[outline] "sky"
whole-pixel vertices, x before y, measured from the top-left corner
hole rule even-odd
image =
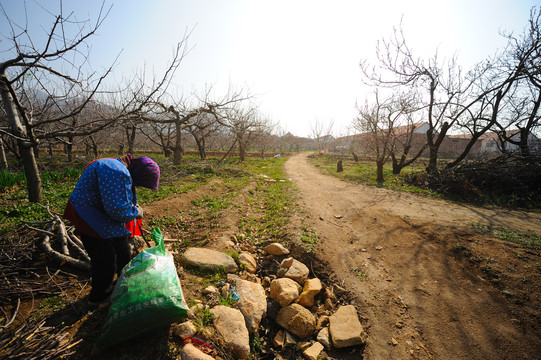
[[[333,124],[332,132],[336,136],[345,135],[356,113],[356,103],[362,103],[373,91],[363,85],[359,62],[365,58],[373,64],[377,41],[388,38],[401,23],[407,43],[415,55],[425,59],[437,54],[442,59],[456,55],[459,62],[465,69],[493,55],[507,43],[499,32],[504,31],[520,34],[527,25],[531,7],[538,5],[536,0],[387,0],[371,1],[327,0],[118,0],[105,2],[105,9],[111,9],[96,34],[87,42],[91,50],[89,61],[93,69],[99,72],[115,63],[114,72],[108,81],[114,82],[143,69],[148,73],[161,74],[172,57],[174,47],[188,33],[187,45],[190,50],[175,74],[169,89],[177,96],[186,96],[212,86],[215,97],[223,96],[229,88],[243,89],[253,95],[262,113],[283,132],[290,132],[298,136],[311,136],[316,123]],[[51,26],[61,3],[55,0],[0,0],[3,9],[10,19],[23,26],[27,20],[32,38],[39,40]],[[72,12],[76,19],[96,21],[102,2],[97,0],[63,1],[64,15]],[[0,14],[0,63],[9,57],[8,47],[10,30],[4,15]]]

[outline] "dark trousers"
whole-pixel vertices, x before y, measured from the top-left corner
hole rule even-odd
[[[109,297],[113,289],[114,274],[120,275],[122,268],[131,260],[131,250],[128,241],[128,237],[122,237],[107,239],[96,238],[81,233],[81,239],[88,254],[91,260],[91,265],[92,287],[88,300],[92,302],[101,302]]]

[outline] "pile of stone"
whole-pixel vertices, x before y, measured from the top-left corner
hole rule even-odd
[[[228,273],[226,281],[218,287],[210,286],[201,291],[209,299],[234,294],[236,301],[233,307],[218,305],[207,305],[199,304],[195,306],[208,306],[214,317],[213,324],[221,342],[240,359],[248,359],[250,352],[250,334],[258,333],[261,322],[265,318],[275,322],[281,328],[271,339],[276,358],[280,360],[280,353],[290,345],[302,350],[305,359],[325,358],[325,349],[342,348],[360,345],[366,343],[366,336],[354,305],[340,305],[331,287],[323,285],[319,278],[309,278],[310,272],[307,266],[289,255],[289,251],[278,243],[272,243],[262,250],[253,249],[258,255],[245,251],[240,253],[237,264],[232,257],[219,251],[200,248],[189,248],[181,257],[182,264],[210,269],[225,269]],[[257,258],[279,262],[276,272],[260,278],[255,274],[259,271]],[[182,359],[213,359],[193,346],[185,346],[182,353]],[[190,320],[177,326],[174,332],[179,336],[192,336],[196,334],[196,329]]]

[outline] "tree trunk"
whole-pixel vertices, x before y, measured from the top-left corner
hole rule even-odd
[[[136,127],[134,126],[129,126],[127,127],[126,128],[126,133],[128,145],[128,153],[133,153],[134,149],[135,138],[136,132]]]
[[[378,187],[382,187],[384,182],[383,169],[384,161],[378,159],[376,162],[377,168],[377,185]]]
[[[241,142],[243,141],[239,141],[239,160],[242,162],[246,161],[245,160],[245,151],[246,153],[245,145]]]
[[[173,151],[173,164],[176,165],[181,165],[182,159],[182,152],[181,131],[181,127],[180,123],[176,122],[175,124],[176,128],[175,145]]]
[[[437,167],[438,151],[438,147],[430,146],[429,147],[430,151],[429,152],[429,161],[426,169],[427,173],[432,174],[438,173],[437,172]]]
[[[356,164],[359,160],[358,155],[356,155],[353,151],[352,154],[354,158],[354,162],[356,162]]]
[[[342,160],[338,160],[337,165],[337,172],[343,172],[343,164]]]
[[[206,159],[206,155],[205,144],[204,138],[199,139],[201,138],[194,136],[194,139],[196,143],[200,157],[201,160],[205,160]]]
[[[66,153],[67,153],[68,162],[72,162],[73,160],[73,137],[68,137],[68,142],[65,146]]]
[[[3,169],[7,170],[8,168],[7,158],[6,155],[5,150],[4,143],[2,138],[0,138],[0,170]]]
[[[11,125],[12,133],[19,138],[17,143],[25,173],[28,193],[28,201],[36,203],[42,200],[42,185],[39,171],[34,152],[34,146],[29,138],[25,128],[21,122],[13,97],[9,89],[11,85],[4,74],[1,74],[0,87],[1,96],[8,120]]]

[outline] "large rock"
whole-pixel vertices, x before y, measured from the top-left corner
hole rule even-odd
[[[241,279],[234,275],[228,275],[228,281],[230,281],[236,286],[236,292],[240,297],[236,304],[244,316],[247,328],[250,333],[256,332],[262,319],[266,315],[267,307],[267,301],[264,288],[259,284],[249,281]]]
[[[255,259],[250,253],[246,252],[242,252],[239,254],[238,261],[239,259],[239,264],[244,265],[244,266],[246,270],[247,271],[252,274],[256,273],[257,269],[257,263]]]
[[[341,348],[363,344],[366,342],[367,336],[359,320],[356,309],[353,305],[340,306],[335,313],[329,317],[329,330],[334,347]]]
[[[295,281],[291,279],[287,278],[280,278],[272,281],[270,285],[270,297],[277,302],[282,306],[287,306],[297,298],[302,287]]]
[[[281,262],[280,267],[277,272],[278,277],[286,277],[296,281],[302,286],[308,277],[309,273],[309,269],[304,264],[293,258],[291,257],[285,259]]]
[[[316,318],[309,310],[298,304],[294,303],[282,308],[278,313],[276,320],[277,324],[284,328],[293,334],[301,338],[306,338],[312,335],[316,329]]]
[[[246,359],[249,355],[250,351],[249,340],[249,334],[246,326],[244,317],[240,310],[225,306],[219,305],[210,310],[214,317],[213,323],[218,333],[229,347],[230,346],[239,359]]]
[[[215,359],[211,356],[206,354],[193,345],[189,343],[183,347],[181,354],[181,359],[184,360],[213,360]]]
[[[278,256],[288,255],[289,254],[289,250],[285,248],[282,244],[278,243],[272,243],[267,246],[264,249],[268,254]]]
[[[298,303],[306,307],[310,307],[314,305],[314,297],[322,290],[322,286],[321,281],[317,278],[313,278],[315,279],[310,279],[306,280],[304,284],[302,293],[298,296],[297,303]]]
[[[192,247],[187,249],[185,253],[181,257],[181,262],[183,265],[187,265],[204,268],[215,270],[222,268],[227,272],[232,273],[238,271],[238,267],[233,258],[227,254],[214,250],[209,249]]]

